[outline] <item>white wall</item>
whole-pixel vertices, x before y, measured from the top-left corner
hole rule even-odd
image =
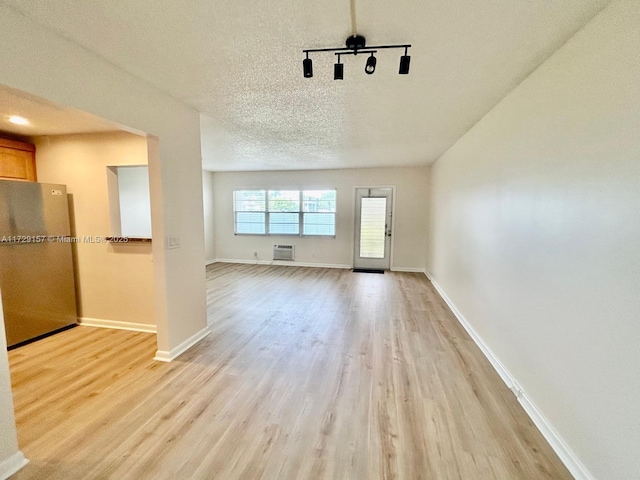
[[[433,206],[428,268],[438,284],[520,384],[524,391],[595,478],[610,480],[640,478],[640,213],[640,2],[615,1],[601,13],[504,100],[436,162],[432,172]]]
[[[202,200],[202,186],[199,113],[119,69],[96,55],[34,22],[6,5],[0,3],[0,83],[42,97],[59,104],[79,109],[152,135],[148,144],[153,234],[155,305],[159,353],[169,358],[186,340],[198,338],[198,332],[206,332],[206,310]],[[166,236],[180,236],[181,248],[169,250],[165,248]],[[3,409],[0,413],[0,426],[10,413]]]
[[[1,292],[0,293],[0,478],[3,479],[14,473],[25,464],[24,455],[18,450],[18,442],[15,427],[14,407],[11,389],[11,385],[7,351]]]
[[[121,226],[120,231],[120,235],[128,237],[134,237],[151,238],[150,194],[149,187],[148,167],[144,166],[126,166],[117,168],[119,205]]]
[[[218,259],[255,261],[253,252],[257,250],[259,261],[272,261],[273,245],[279,243],[293,244],[296,248],[296,262],[314,264],[349,266],[353,264],[355,186],[396,186],[396,192],[394,243],[391,268],[423,270],[425,263],[424,240],[427,234],[425,213],[427,209],[428,183],[428,167],[416,168],[391,168],[260,172],[226,172],[214,173],[215,239],[215,251]],[[336,238],[318,238],[290,236],[252,236],[234,235],[233,204],[233,190],[254,188],[310,189],[337,189]]]
[[[0,83],[36,95],[65,106],[76,108],[151,135],[149,146],[149,165],[153,234],[154,279],[156,296],[156,318],[159,352],[170,352],[197,333],[206,328],[206,303],[203,260],[204,250],[202,204],[202,178],[200,146],[200,120],[197,112],[118,68],[98,56],[34,22],[7,6],[0,4]],[[168,250],[165,246],[167,236],[180,236],[180,248]]]
[[[37,173],[40,182],[66,184],[68,193],[72,195],[74,235],[81,238],[88,236],[95,237],[111,235],[110,206],[107,178],[107,166],[147,165],[147,138],[125,132],[92,134],[40,137],[35,139]],[[84,320],[113,321],[155,325],[155,312],[153,260],[151,243],[132,243],[122,244],[81,242],[74,245],[77,291],[80,317]],[[143,167],[142,180],[148,185],[147,170]],[[121,173],[136,170],[132,167],[119,168]]]
[[[207,171],[203,171],[203,202],[204,224],[205,263],[209,263],[214,261],[216,257],[215,252],[214,221],[214,191],[213,180],[214,176],[213,172]]]

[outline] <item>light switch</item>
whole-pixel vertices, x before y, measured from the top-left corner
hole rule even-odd
[[[181,239],[180,235],[173,235],[175,236],[171,236],[167,237],[167,249],[176,249],[180,248],[181,244]]]

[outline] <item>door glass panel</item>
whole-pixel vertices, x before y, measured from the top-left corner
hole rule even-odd
[[[384,258],[385,254],[386,216],[387,197],[379,197],[377,198],[361,198],[361,223],[360,227],[361,231],[360,240],[360,258]]]

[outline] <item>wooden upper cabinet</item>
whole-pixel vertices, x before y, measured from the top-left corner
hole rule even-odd
[[[4,179],[37,182],[35,159],[35,146],[31,144],[17,141],[0,138],[0,178]]]

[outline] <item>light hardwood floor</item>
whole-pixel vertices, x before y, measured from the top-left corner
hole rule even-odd
[[[213,334],[169,365],[153,361],[155,337],[149,334],[80,327],[9,352],[20,446],[32,462],[13,478],[20,479],[342,479],[570,479],[569,474],[466,333],[462,329],[424,275],[407,273],[365,274],[343,270],[215,264],[207,268],[209,316]]]

